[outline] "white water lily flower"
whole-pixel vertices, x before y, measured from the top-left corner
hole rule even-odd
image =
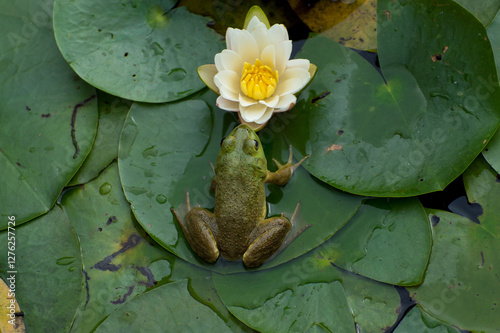
[[[215,55],[215,64],[204,65],[198,68],[198,72],[202,80],[213,90],[220,95],[217,100],[218,107],[225,110],[239,112],[240,122],[248,124],[257,130],[263,128],[274,112],[283,112],[291,109],[296,104],[296,94],[306,86],[316,71],[316,67],[305,59],[290,59],[292,44],[285,26],[281,24],[275,24],[271,28],[265,15],[258,6],[253,6],[248,13],[244,30],[228,28],[226,34],[227,49]]]

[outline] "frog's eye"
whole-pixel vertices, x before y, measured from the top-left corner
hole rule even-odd
[[[259,143],[256,139],[247,138],[244,143],[243,148],[246,154],[253,155],[254,155],[258,152],[259,148]]]
[[[223,149],[225,151],[231,151],[234,147],[236,142],[234,136],[228,136],[221,140],[221,149]]]

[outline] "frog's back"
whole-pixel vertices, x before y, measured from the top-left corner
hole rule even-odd
[[[258,223],[265,218],[266,212],[264,179],[261,172],[256,172],[256,166],[251,164],[236,165],[228,166],[220,168],[216,178],[217,183],[215,197],[216,197],[215,213],[218,229],[217,241],[219,249],[224,257],[230,260],[235,260],[241,257],[247,248],[249,235]]]

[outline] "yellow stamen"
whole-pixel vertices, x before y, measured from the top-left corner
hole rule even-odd
[[[244,94],[249,97],[256,100],[260,100],[268,98],[275,92],[278,81],[278,72],[272,70],[269,66],[263,65],[261,61],[258,58],[253,65],[245,62],[242,72],[240,86],[241,84],[241,89]]]

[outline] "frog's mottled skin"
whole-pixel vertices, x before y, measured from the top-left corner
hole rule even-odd
[[[249,267],[254,267],[262,264],[281,246],[292,226],[291,222],[284,216],[265,219],[266,213],[265,182],[281,185],[287,184],[294,170],[303,162],[291,165],[291,153],[287,164],[281,165],[275,161],[279,169],[275,172],[267,171],[267,162],[257,134],[248,125],[239,125],[221,142],[221,149],[216,160],[215,175],[211,185],[215,190],[215,208],[213,213],[199,207],[189,208],[189,197],[186,193],[187,211],[184,224],[177,213],[173,210],[186,238],[193,249],[200,257],[209,262],[215,262],[220,254],[228,260],[236,260],[242,257],[245,265]]]

